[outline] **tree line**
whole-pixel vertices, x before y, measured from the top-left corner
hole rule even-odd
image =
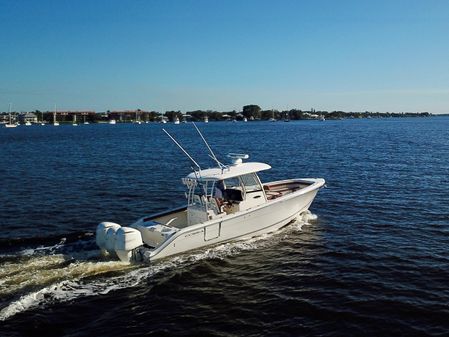
[[[296,109],[282,110],[273,109],[263,110],[259,105],[253,104],[242,106],[242,111],[235,111],[196,110],[183,112],[172,110],[163,112],[153,111],[146,111],[139,109],[120,112],[121,111],[92,112],[86,113],[80,112],[58,113],[58,121],[70,121],[74,113],[77,114],[78,120],[83,119],[90,122],[99,122],[106,120],[114,119],[125,122],[131,122],[136,120],[153,122],[165,119],[169,121],[174,121],[177,117],[179,120],[198,121],[203,121],[206,119],[215,121],[230,120],[242,120],[245,118],[248,120],[303,120],[324,118],[329,119],[364,118],[406,117],[427,117],[432,115],[427,112],[371,112],[367,111],[361,112],[329,111],[311,109],[307,110]],[[44,120],[49,122],[53,120],[53,112],[49,111],[44,111],[36,110],[32,112],[36,115],[39,120]],[[9,113],[2,112],[2,116]],[[13,112],[13,116],[19,113]]]

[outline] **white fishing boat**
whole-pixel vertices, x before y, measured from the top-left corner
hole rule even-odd
[[[26,121],[25,124],[25,126],[32,126],[32,123],[30,121]]]
[[[250,156],[243,154],[228,154],[233,163],[225,166],[217,159],[202,135],[197,129],[218,167],[203,169],[196,162],[168,132],[164,131],[189,158],[197,168],[181,180],[186,187],[187,205],[155,214],[144,216],[128,227],[123,227],[117,223],[103,222],[98,225],[96,231],[96,242],[103,253],[118,257],[122,262],[148,262],[196,249],[229,241],[244,239],[275,231],[306,214],[319,189],[324,185],[325,180],[320,178],[292,179],[261,183],[257,173],[272,168],[268,164],[257,162],[242,162]]]
[[[115,119],[111,119],[110,121],[109,119],[109,124],[111,124],[115,125],[116,124],[116,120]]]
[[[174,119],[174,124],[178,125],[179,123],[180,125],[180,121],[178,117],[176,116]]]

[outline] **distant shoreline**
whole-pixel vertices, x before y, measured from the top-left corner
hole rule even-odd
[[[307,120],[316,120],[323,121],[327,120],[392,118],[415,117],[449,116],[449,114],[441,114],[435,115],[428,112],[403,112],[399,113],[389,112],[371,112],[317,111],[313,109],[307,111],[295,109],[281,111],[275,110],[263,110],[257,105],[243,106],[243,110],[239,112],[235,111],[223,112],[208,110],[202,110],[188,111],[184,113],[180,111],[166,111],[163,113],[157,111],[131,110],[98,112],[92,111],[41,111],[37,110],[29,112],[11,112],[11,120],[16,123],[46,123],[50,124],[56,121],[64,124],[77,123],[81,124],[86,123],[116,123],[183,122],[234,121],[284,121]],[[0,115],[0,123],[9,122],[9,112],[2,112]]]

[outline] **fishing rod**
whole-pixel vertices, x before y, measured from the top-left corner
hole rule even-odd
[[[192,122],[192,123],[202,139],[209,151],[210,151],[211,155],[209,155],[218,165],[221,168],[225,167],[217,158],[211,148],[202,134],[198,128],[195,123]]]
[[[171,135],[164,129],[162,129],[170,138],[183,152],[193,163],[198,169],[200,171],[201,171],[201,167],[200,166],[188,153]]]

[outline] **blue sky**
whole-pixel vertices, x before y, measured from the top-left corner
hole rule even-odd
[[[68,109],[101,111],[118,109],[187,110],[197,109],[238,110],[245,104],[258,104],[265,109],[303,109],[359,111],[427,111],[435,113],[449,112],[449,1],[383,1],[285,1],[240,0],[176,1],[56,0],[52,1],[0,0],[0,111],[6,111],[11,101],[14,110],[52,110],[55,103],[60,110]]]

